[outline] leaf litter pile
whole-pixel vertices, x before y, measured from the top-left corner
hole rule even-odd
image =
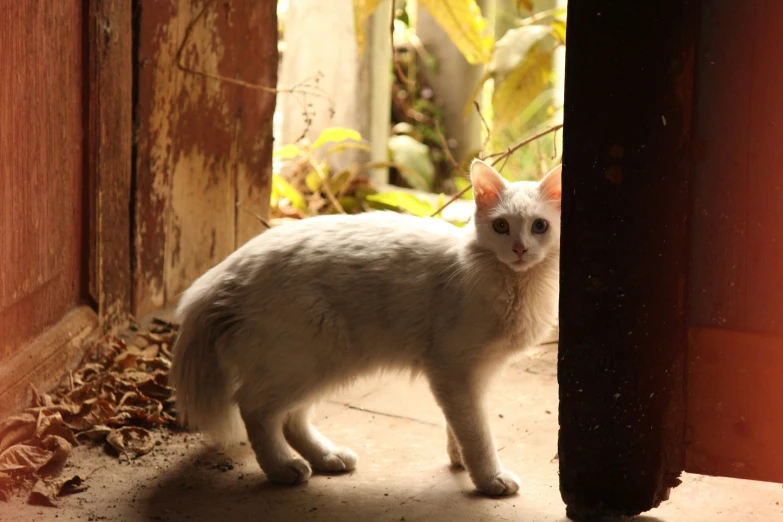
[[[63,377],[57,388],[50,393],[41,394],[33,390],[32,406],[0,423],[0,500],[9,502],[13,494],[29,492],[28,503],[55,507],[58,497],[82,491],[87,488],[86,476],[60,476],[73,448],[81,444],[105,445],[110,452],[124,460],[132,460],[151,451],[156,444],[150,431],[164,427],[176,429],[173,390],[168,384],[168,374],[171,364],[171,348],[177,333],[177,325],[155,318],[148,327],[141,331],[134,323],[135,337],[129,342],[117,337],[104,338],[89,348],[80,366]]]

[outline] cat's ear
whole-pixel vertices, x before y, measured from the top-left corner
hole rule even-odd
[[[558,165],[549,172],[539,183],[542,195],[546,201],[552,202],[556,205],[558,209],[561,208],[561,197],[562,193],[561,176],[562,165]]]
[[[501,191],[506,187],[506,181],[490,166],[478,159],[474,159],[470,168],[470,176],[477,208],[481,210],[493,207],[499,200]]]

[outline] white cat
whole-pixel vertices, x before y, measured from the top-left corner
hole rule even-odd
[[[325,394],[353,381],[357,376],[380,370],[402,370],[425,374],[447,420],[447,452],[454,466],[464,465],[477,488],[488,495],[511,495],[519,489],[519,478],[502,466],[493,440],[484,397],[489,378],[511,354],[542,341],[556,322],[558,300],[560,217],[560,166],[539,182],[508,183],[488,165],[476,159],[470,169],[477,209],[473,221],[463,229],[433,218],[418,218],[387,212],[316,217],[274,228],[251,240],[196,281],[183,295],[177,311],[182,321],[171,372],[180,419],[223,444],[243,437],[245,429],[260,466],[272,482],[291,484],[307,481],[313,469],[332,472],[354,470],[358,458],[351,449],[335,446],[310,423],[311,406]],[[289,445],[307,460],[293,458]]]

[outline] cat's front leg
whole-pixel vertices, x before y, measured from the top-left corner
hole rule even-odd
[[[480,395],[483,387],[477,384],[475,375],[457,376],[456,375],[430,375],[431,387],[437,401],[443,410],[450,428],[453,432],[461,454],[461,462],[467,470],[474,484],[481,492],[493,496],[501,496],[512,495],[518,491],[520,484],[518,477],[513,473],[504,469],[498,455],[490,427],[489,418]]]
[[[451,427],[447,424],[446,430],[447,440],[447,451],[452,467],[457,468],[464,468],[462,461],[461,451],[457,440]]]

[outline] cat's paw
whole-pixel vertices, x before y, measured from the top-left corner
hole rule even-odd
[[[507,496],[515,494],[520,489],[520,480],[513,472],[507,471],[502,471],[489,479],[480,483],[476,483],[477,488],[483,493],[490,496]]]
[[[320,457],[311,463],[316,470],[326,472],[345,472],[355,470],[358,459],[358,456],[350,449],[346,447],[338,447],[331,452]]]
[[[270,482],[287,485],[293,485],[305,482],[311,477],[312,473],[311,467],[305,460],[299,459],[293,459],[276,469],[266,472],[267,477]]]

